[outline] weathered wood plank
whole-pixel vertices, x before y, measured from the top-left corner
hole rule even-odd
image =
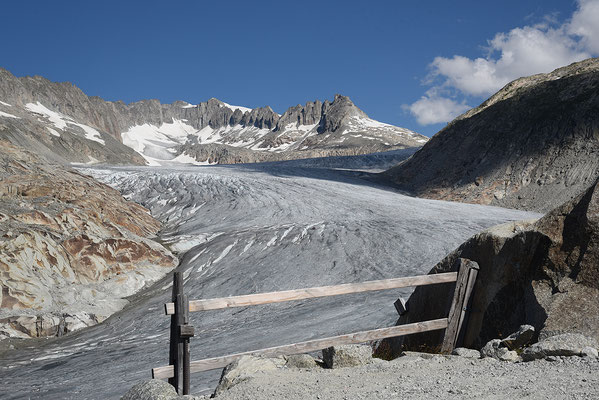
[[[468,282],[466,287],[465,300],[464,306],[462,309],[462,311],[458,325],[457,337],[455,346],[464,346],[464,339],[467,326],[471,311],[471,304],[473,300],[472,297],[477,277],[479,270],[479,266],[476,262],[472,261],[470,268]]]
[[[175,365],[178,354],[178,327],[177,316],[173,314],[171,317],[170,330],[169,353],[169,365]],[[173,281],[172,296],[173,306],[178,294],[182,293],[183,281],[183,277],[181,272],[175,272],[173,276]],[[173,374],[173,377],[169,379],[169,383],[177,390],[177,383]]]
[[[459,269],[453,298],[448,317],[448,326],[445,332],[443,342],[441,348],[441,353],[449,354],[455,348],[462,322],[463,322],[462,316],[465,307],[469,299],[467,295],[471,294],[472,290],[468,290],[469,285],[470,273],[472,269],[478,270],[478,264],[468,259],[460,258],[456,260]]]
[[[189,304],[187,295],[181,295],[182,301],[181,309],[183,316],[182,321],[184,325],[180,325],[180,332],[179,336],[183,344],[182,351],[183,351],[182,366],[182,370],[183,374],[182,381],[183,385],[182,387],[183,391],[182,395],[188,395],[190,392],[190,351],[189,344],[190,336],[181,334],[187,330],[184,328],[191,328],[192,334],[193,337],[193,327],[188,325],[189,321]]]
[[[185,344],[183,339],[180,335],[179,329],[177,329],[176,340],[177,338],[177,357],[174,364],[174,376],[176,384],[175,389],[179,395],[183,395],[184,387],[184,368],[185,348]],[[176,314],[178,326],[185,324],[185,298],[186,296],[181,293],[177,295],[176,306]],[[180,287],[180,291],[182,292],[182,287]]]
[[[245,352],[191,362],[190,367],[192,373],[222,368],[245,355],[260,355],[273,357],[276,356],[306,353],[323,349],[332,346],[347,344],[357,344],[386,338],[443,329],[447,327],[448,323],[447,318],[421,322],[366,331],[320,339],[313,340],[292,344]],[[156,379],[169,378],[173,373],[173,366],[169,365],[152,369],[153,375]]]
[[[407,277],[337,285],[290,290],[245,295],[211,299],[193,300],[189,302],[189,312],[213,310],[232,307],[241,307],[298,300],[372,291],[400,288],[414,286],[419,286],[455,282],[458,274],[454,272]],[[174,303],[165,303],[165,310],[167,315],[171,315],[174,311]]]

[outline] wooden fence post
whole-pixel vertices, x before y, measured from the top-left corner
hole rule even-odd
[[[178,321],[177,322],[178,316],[176,312],[172,316],[171,314],[169,353],[169,365],[177,366],[179,334]],[[183,281],[181,272],[175,272],[173,276],[172,302],[177,303],[177,295],[182,294],[183,286]],[[175,377],[169,378],[168,382],[178,391],[179,386],[178,384],[176,372],[175,373]]]
[[[467,259],[460,258],[455,262],[459,264],[458,275],[452,302],[448,317],[448,323],[441,348],[441,353],[448,354],[458,345],[463,338],[469,311],[471,297],[476,280],[479,268],[477,263]]]
[[[181,272],[175,272],[173,286],[173,301],[175,304],[175,312],[171,318],[171,328],[170,345],[169,364],[174,366],[174,377],[169,379],[169,383],[174,386],[179,395],[185,395],[190,393],[190,359],[189,342],[190,338],[194,336],[194,327],[189,325],[189,305],[188,296],[183,294],[183,280]]]

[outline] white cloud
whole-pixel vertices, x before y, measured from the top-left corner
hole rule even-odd
[[[488,56],[471,59],[457,54],[450,58],[436,57],[430,65],[431,71],[428,82],[433,85],[423,98],[406,107],[422,125],[449,121],[455,116],[453,112],[448,112],[452,107],[456,110],[463,110],[464,101],[460,102],[438,95],[431,96],[430,93],[449,92],[455,95],[480,97],[489,96],[511,81],[520,77],[551,71],[559,67],[588,58],[599,53],[599,0],[579,0],[577,9],[569,20],[558,26],[549,18],[545,18],[545,23],[513,29],[506,33],[497,33],[493,39],[488,42]],[[428,104],[432,109],[426,109]]]
[[[467,110],[472,108],[464,103],[459,103],[449,98],[442,97],[436,94],[427,93],[426,95],[421,97],[421,99],[409,105],[403,106],[416,117],[418,123],[422,125],[427,125],[450,121]]]
[[[586,49],[595,54],[599,54],[599,1],[595,0],[579,0],[579,8],[573,15],[570,22],[566,26],[568,32],[573,35],[579,36]]]

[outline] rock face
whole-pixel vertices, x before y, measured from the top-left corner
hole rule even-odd
[[[320,155],[354,155],[403,148],[421,146],[428,138],[405,129],[372,120],[354,105],[348,97],[337,95],[333,101],[315,101],[289,108],[281,117],[268,106],[252,109],[230,105],[214,98],[196,105],[180,101],[164,105],[156,100],[144,100],[129,104],[105,101],[97,97],[88,97],[81,90],[69,83],[53,83],[40,76],[17,78],[7,71],[0,68],[0,137],[26,148],[35,148],[47,158],[64,162],[125,164],[198,163],[225,163],[271,161],[312,157]]]
[[[437,134],[408,161],[386,172],[386,176],[402,187],[424,197],[494,205],[531,210],[547,211],[571,199],[595,181],[599,174],[599,59],[595,58],[570,65],[551,72],[518,79],[510,83],[478,107],[458,117]]]
[[[0,142],[0,338],[10,336],[18,337],[55,336],[97,323],[123,307],[127,302],[124,298],[131,295],[147,284],[160,278],[177,265],[177,260],[168,250],[148,238],[155,234],[160,226],[143,207],[123,199],[117,191],[86,176],[60,166],[46,163],[34,155],[4,141]]]
[[[589,188],[576,198],[555,209],[537,221],[526,221],[501,225],[474,236],[449,255],[432,269],[431,273],[445,272],[451,270],[455,260],[460,257],[476,261],[480,268],[473,294],[470,318],[467,326],[464,346],[480,348],[491,339],[503,338],[518,330],[521,324],[529,324],[535,327],[535,338],[542,339],[562,333],[579,333],[599,341],[599,181]],[[410,311],[400,318],[398,324],[447,317],[455,285],[436,285],[416,288],[408,302]],[[402,346],[408,349],[434,349],[441,343],[443,331],[407,336]],[[399,340],[389,340],[380,345],[378,351],[397,355],[402,344]]]

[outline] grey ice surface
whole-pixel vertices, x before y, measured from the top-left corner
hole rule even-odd
[[[409,197],[372,182],[365,173],[269,163],[249,165],[164,168],[108,168],[83,171],[121,190],[126,197],[144,204],[165,225],[159,238],[179,254],[185,279],[184,288],[190,298],[205,298],[424,274],[437,262],[471,235],[485,228],[508,221],[535,217],[539,214],[484,206],[427,200]],[[101,324],[60,338],[17,343],[15,350],[4,350],[0,355],[0,399],[117,399],[140,380],[149,378],[151,368],[168,364],[168,317],[163,314],[162,304],[170,300],[172,273],[130,300],[130,305]],[[392,290],[379,292],[191,314],[191,322],[196,328],[196,336],[191,343],[192,360],[333,335],[393,325],[397,317],[393,303],[399,295],[408,298],[410,290]],[[215,388],[221,370],[192,375],[192,393],[209,393]]]

